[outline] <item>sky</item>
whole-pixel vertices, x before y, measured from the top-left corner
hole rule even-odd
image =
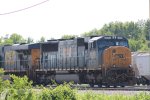
[[[87,32],[93,29],[100,29],[104,24],[108,24],[109,22],[122,21],[120,22],[131,21],[135,21],[135,22],[142,19],[144,20],[148,19],[149,15],[149,0],[0,0],[0,36],[4,36],[3,37],[7,34],[12,35],[10,34],[16,33],[21,35],[25,38],[30,37],[34,39],[35,40],[39,40],[43,35],[46,39],[55,38],[59,38],[63,35],[66,34],[70,34],[79,35],[85,32]],[[41,4],[33,7],[32,8],[31,6],[35,5],[40,3]],[[31,7],[31,8],[24,10],[21,9],[27,8],[29,7]],[[16,12],[14,11],[19,11],[17,10],[22,10],[22,11]],[[7,14],[10,12],[14,12],[14,13]]]

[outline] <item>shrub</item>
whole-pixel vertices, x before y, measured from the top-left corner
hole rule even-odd
[[[76,100],[76,94],[75,90],[71,89],[70,85],[68,84],[62,84],[64,85],[60,85],[53,89],[54,88],[46,89],[47,88],[43,89],[43,90],[40,96],[40,100]]]
[[[13,75],[11,75],[11,77],[13,81],[8,92],[7,93],[5,98],[8,100],[29,100],[27,99],[33,100],[34,95],[32,91],[32,81],[29,81],[27,77],[28,76],[21,77]]]
[[[10,86],[10,81],[8,80],[3,80],[3,77],[4,71],[1,67],[0,70],[0,95],[6,88],[7,90]]]
[[[27,76],[21,77],[13,75],[11,75],[12,81],[13,79],[12,88],[17,89],[31,89],[32,87],[32,83],[34,82],[30,81],[29,80]]]
[[[0,75],[1,77],[4,73],[4,71],[1,67],[0,69]]]

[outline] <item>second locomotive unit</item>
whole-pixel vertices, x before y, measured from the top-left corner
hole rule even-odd
[[[77,38],[65,40],[61,39],[55,40],[50,40],[44,43],[26,44],[7,46],[0,46],[1,61],[1,65],[4,69],[6,74],[26,75],[36,83],[46,84],[51,83],[53,79],[58,83],[73,81],[74,83],[89,84],[92,86],[96,85],[100,86],[104,85],[108,87],[111,86],[119,86],[134,85],[134,73],[131,67],[131,52],[129,48],[128,41],[126,38],[119,36],[93,36],[91,37]]]

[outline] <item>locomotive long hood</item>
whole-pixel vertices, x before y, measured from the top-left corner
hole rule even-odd
[[[104,50],[103,57],[103,67],[107,68],[114,67],[125,67],[123,68],[128,67],[131,65],[131,52],[129,48],[121,46],[112,46]]]

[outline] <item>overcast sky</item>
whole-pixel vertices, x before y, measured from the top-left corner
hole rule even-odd
[[[37,40],[42,36],[46,37],[46,39],[49,39],[53,37],[55,38],[59,38],[64,34],[73,34],[77,35],[91,30],[95,28],[99,29],[100,28],[106,23],[108,23],[114,21],[123,21],[121,22],[130,21],[137,21],[143,19],[148,19],[149,14],[148,11],[149,5],[148,0],[48,0],[44,3],[40,5],[19,12],[8,14],[3,14],[23,9],[32,6],[41,2],[45,1],[47,0],[0,0],[0,36],[4,36],[8,34],[16,33],[21,35],[25,38],[30,37],[34,38],[34,40]]]

